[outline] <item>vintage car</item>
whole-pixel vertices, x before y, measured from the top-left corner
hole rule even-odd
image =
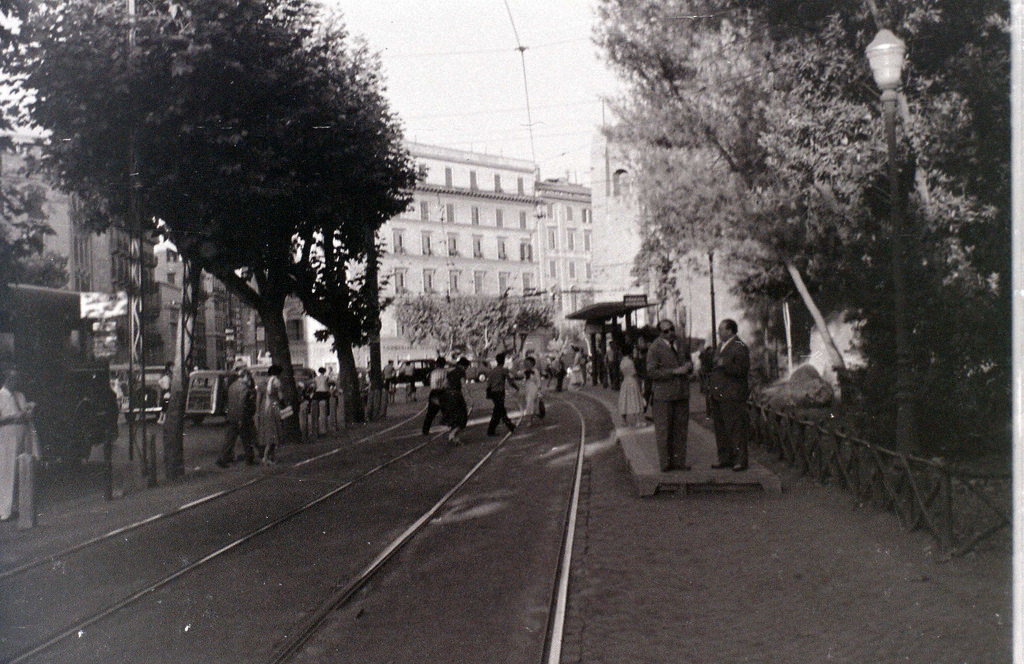
[[[186,395],[185,414],[193,423],[200,424],[206,416],[221,416],[226,415],[228,387],[233,377],[233,373],[229,371],[215,370],[195,370],[190,375]]]

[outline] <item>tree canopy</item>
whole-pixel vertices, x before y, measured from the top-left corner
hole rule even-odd
[[[904,209],[908,301],[915,399],[923,429],[942,433],[926,437],[926,450],[945,453],[980,452],[980,440],[1007,439],[1009,416],[1009,98],[1007,92],[1009,60],[1008,5],[994,0],[893,0],[881,10],[870,0],[823,3],[813,0],[758,0],[741,4],[726,0],[604,0],[596,39],[630,89],[617,108],[621,121],[613,136],[632,149],[640,169],[640,199],[645,213],[645,260],[654,265],[696,247],[723,246],[742,293],[752,304],[788,297],[793,289],[785,267],[796,267],[827,312],[845,314],[856,326],[868,366],[857,382],[879,417],[869,424],[885,440],[891,428],[895,373],[888,214],[894,202]],[[863,50],[881,27],[890,28],[907,43],[908,53],[900,99],[898,160],[900,201],[890,201],[878,94]]]

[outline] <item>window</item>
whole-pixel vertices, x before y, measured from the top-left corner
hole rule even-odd
[[[533,259],[532,246],[528,241],[521,241],[520,246],[520,260],[526,262],[532,262]]]
[[[444,221],[451,223],[456,223],[455,208],[454,204],[450,203],[446,204],[445,213],[445,217]]]
[[[167,283],[171,285],[176,285],[176,273],[173,271],[167,271]]]
[[[583,208],[581,211],[581,217],[584,224],[588,224],[592,223],[592,211],[588,208]]]
[[[568,270],[569,278],[574,280],[576,277],[576,265],[574,261],[570,261],[568,264]]]
[[[460,276],[460,271],[456,270],[449,271],[449,292],[454,294],[459,292]]]
[[[286,331],[289,341],[298,341],[302,340],[302,319],[286,320]]]
[[[506,294],[509,289],[509,273],[505,272],[499,272],[498,277],[499,294],[502,295]]]
[[[530,273],[523,273],[522,277],[523,281],[523,288],[524,294],[533,290],[533,282],[532,277],[534,276]]]
[[[453,186],[453,173],[451,167],[445,167],[445,185],[449,187]]]
[[[628,195],[629,191],[628,172],[622,168],[614,172],[612,179],[612,190],[613,196],[623,196]]]
[[[567,205],[565,208],[566,214],[566,220],[569,221],[573,221],[574,215],[573,209],[572,207]]]
[[[548,230],[548,249],[553,250],[557,250],[557,229],[551,226]]]
[[[502,208],[496,208],[495,213],[495,224],[497,228],[503,228],[503,212]]]
[[[478,295],[483,294],[484,290],[484,282],[486,273],[482,271],[474,271],[474,293]]]
[[[550,260],[548,266],[549,277],[553,278],[557,278],[557,264],[555,260]]]
[[[520,177],[517,180],[517,192],[520,194],[524,194],[525,192],[524,178]]]
[[[404,254],[406,250],[404,243],[404,235],[402,230],[393,230],[393,252],[396,254]]]
[[[498,237],[497,241],[498,253],[498,259],[503,260],[507,260],[506,239]]]
[[[479,207],[473,206],[471,209],[471,221],[472,225],[480,225],[480,212]]]
[[[575,229],[566,229],[566,250],[571,252],[575,250]]]
[[[584,250],[588,252],[592,251],[592,233],[588,230],[583,231],[584,245]]]
[[[432,255],[431,236],[430,232],[422,232],[421,237],[422,255]]]
[[[423,292],[429,294],[434,292],[434,269],[423,269]]]
[[[470,171],[470,189],[474,191],[478,189],[477,177],[477,173],[474,171]]]
[[[400,294],[407,292],[407,270],[403,269],[396,269],[394,273],[395,292]]]
[[[429,203],[424,200],[420,202],[420,219],[423,221],[429,221]]]
[[[586,263],[585,264],[585,277],[588,281],[592,279],[592,264],[588,262]]]
[[[520,212],[519,215],[520,229],[527,229],[527,212]]]
[[[483,240],[482,236],[478,235],[473,235],[473,258],[483,258],[482,244]]]
[[[494,192],[502,192],[501,180],[501,176],[498,174],[494,174]]]
[[[457,235],[453,233],[448,233],[447,240],[448,256],[459,256],[458,247],[458,240]]]

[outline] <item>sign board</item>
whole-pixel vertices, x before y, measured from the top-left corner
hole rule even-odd
[[[80,317],[84,319],[92,319],[101,320],[128,315],[128,297],[126,291],[120,291],[116,293],[92,292],[80,292]]]
[[[643,307],[647,306],[647,294],[639,294],[627,295],[629,294],[623,296],[623,306]]]

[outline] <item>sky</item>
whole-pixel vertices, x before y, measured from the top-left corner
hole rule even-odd
[[[407,140],[536,161],[542,178],[566,177],[583,184],[590,184],[590,148],[593,135],[602,123],[602,98],[614,95],[620,86],[601,60],[592,38],[596,0],[506,0],[488,0],[323,0],[327,4],[340,9],[350,33],[364,37],[372,49],[380,54],[391,108],[401,118]],[[515,35],[525,49],[526,89],[524,87],[523,65]],[[531,148],[528,117],[532,118],[533,144]],[[526,100],[529,93],[529,116]]]

